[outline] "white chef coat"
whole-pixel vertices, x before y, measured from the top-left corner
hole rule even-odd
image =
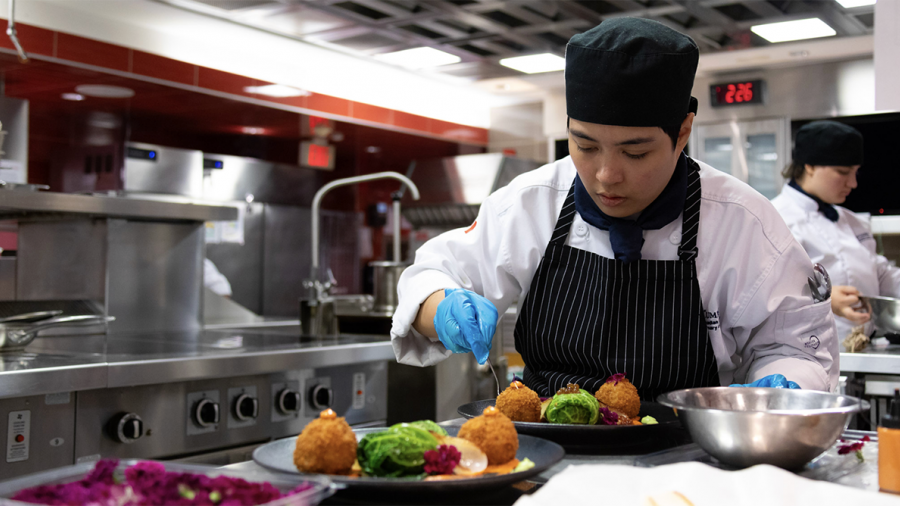
[[[220,296],[232,296],[232,290],[229,282],[225,276],[220,272],[212,261],[205,257],[204,262],[204,286]]]
[[[813,262],[822,264],[829,274],[833,285],[848,285],[857,288],[862,295],[900,297],[900,269],[894,266],[883,256],[876,253],[876,243],[871,232],[870,214],[858,214],[840,206],[834,206],[838,213],[838,221],[832,222],[818,211],[818,204],[808,196],[785,183],[781,193],[771,201],[782,216],[795,237],[805,249]],[[855,325],[847,318],[835,317],[838,341],[842,341]],[[870,334],[873,328],[869,321],[866,331]]]
[[[812,264],[769,201],[741,181],[700,162],[701,198],[697,265],[699,285],[710,339],[717,360],[721,385],[749,382],[778,372],[808,389],[830,390],[836,385],[839,369],[833,319],[828,302],[813,304],[806,278],[812,275]],[[417,251],[415,263],[404,271],[398,284],[399,304],[393,319],[392,342],[398,362],[422,366],[433,365],[451,354],[443,345],[417,333],[411,326],[422,302],[433,292],[446,288],[466,288],[487,297],[502,315],[514,300],[523,301],[552,234],[559,212],[577,172],[570,156],[520,176],[488,197],[482,204],[474,227],[449,231],[427,242]],[[642,259],[677,260],[683,219],[679,218],[659,230],[645,230]],[[608,233],[589,224],[576,214],[566,245],[614,259]]]

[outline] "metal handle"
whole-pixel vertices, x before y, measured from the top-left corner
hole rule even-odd
[[[35,324],[28,324],[8,325],[10,334],[15,334],[18,340],[37,333],[41,331],[49,328],[65,326],[86,326],[104,324],[115,320],[114,317],[95,315],[77,315],[52,318]]]
[[[52,310],[50,311],[42,311],[26,313],[0,318],[0,323],[31,323],[61,315],[63,311],[59,310]]]

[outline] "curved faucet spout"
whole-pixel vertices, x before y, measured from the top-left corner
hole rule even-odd
[[[310,278],[308,286],[310,290],[310,299],[319,300],[330,287],[330,283],[323,285],[319,280],[320,203],[325,194],[337,187],[375,180],[384,179],[395,179],[404,184],[410,190],[413,200],[419,200],[420,194],[416,185],[407,177],[396,172],[382,172],[372,174],[340,179],[329,182],[317,191],[312,201],[312,248]]]

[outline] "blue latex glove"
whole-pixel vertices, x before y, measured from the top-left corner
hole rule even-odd
[[[492,340],[498,321],[498,312],[494,305],[487,299],[471,291],[463,289],[445,289],[445,297],[438,305],[434,319],[434,325],[440,340],[446,348],[454,353],[462,353],[473,352],[479,364],[485,364],[492,344]]]
[[[731,387],[760,387],[777,388],[800,389],[802,388],[795,382],[787,380],[786,377],[780,374],[774,374],[759,379],[751,383],[745,384],[732,384]]]

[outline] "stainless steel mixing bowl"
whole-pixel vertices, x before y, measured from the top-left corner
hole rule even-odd
[[[877,296],[861,296],[860,300],[870,313],[876,329],[894,333],[900,333],[900,299]]]
[[[721,462],[737,467],[746,467],[758,464],[769,464],[788,469],[798,469],[829,448],[840,436],[847,426],[853,413],[869,409],[869,403],[853,397],[816,391],[767,388],[730,387],[711,387],[679,390],[658,396],[657,402],[673,408],[690,433],[695,443]]]

